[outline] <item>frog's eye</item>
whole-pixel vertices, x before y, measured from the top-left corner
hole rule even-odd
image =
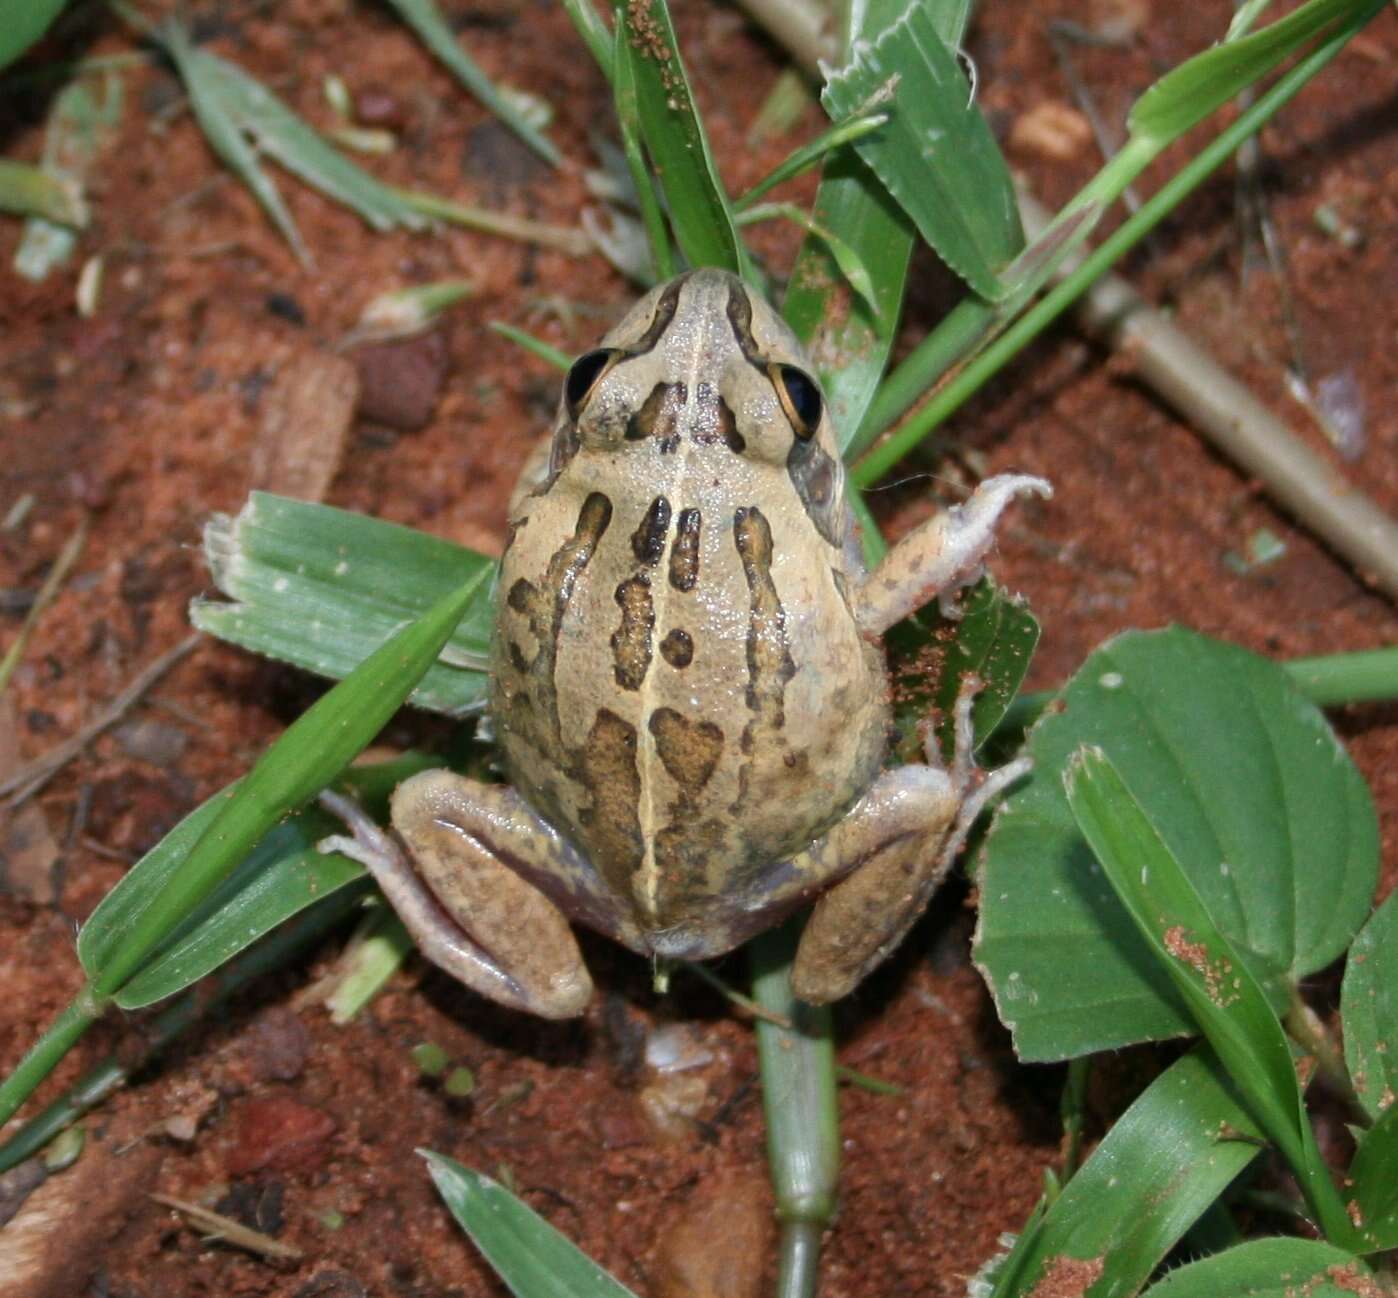
[[[797,367],[787,364],[772,364],[770,374],[779,399],[797,437],[803,441],[808,441],[814,436],[822,415],[823,403],[819,388],[813,378]]]
[[[572,364],[565,381],[564,396],[570,415],[576,418],[584,404],[603,376],[624,353],[614,349],[598,349],[583,355]]]

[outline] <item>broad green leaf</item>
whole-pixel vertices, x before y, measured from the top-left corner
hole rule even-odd
[[[1125,1298],[1138,1292],[1160,1261],[1246,1166],[1261,1152],[1263,1133],[1245,1110],[1214,1053],[1201,1045],[1162,1073],[1114,1123],[1094,1152],[1038,1220],[1025,1230],[997,1274],[992,1298],[1014,1298],[1034,1292],[1046,1273],[1069,1262],[1100,1264],[1099,1274],[1081,1293],[1092,1298]]]
[[[217,515],[205,529],[205,553],[216,585],[234,604],[197,599],[189,612],[195,627],[257,652],[333,678],[342,678],[394,629],[421,613],[445,592],[468,579],[479,578],[478,592],[442,654],[416,688],[410,701],[420,707],[458,716],[480,708],[485,700],[495,561],[429,534],[330,507],[255,492],[235,519]]]
[[[1303,1298],[1380,1298],[1381,1293],[1369,1269],[1354,1255],[1322,1241],[1291,1238],[1269,1238],[1250,1241],[1228,1251],[1175,1269],[1146,1291],[1144,1298]]]
[[[102,79],[101,97],[94,91],[92,78],[82,76],[67,85],[55,99],[46,124],[41,168],[69,186],[73,192],[81,196],[89,168],[120,122],[123,98],[121,75],[110,68]],[[32,280],[42,280],[50,270],[70,260],[78,240],[72,227],[35,216],[28,221],[13,261],[16,272]]]
[[[1073,821],[1059,780],[1070,754],[1083,743],[1103,747],[1131,788],[1149,801],[1152,817],[1218,926],[1278,1004],[1293,984],[1341,955],[1368,912],[1377,873],[1377,823],[1368,790],[1320,712],[1302,698],[1281,668],[1244,650],[1177,628],[1121,635],[1093,653],[1031,732],[1028,745],[1036,770],[1007,798],[988,835],[981,860],[981,902],[976,956],[1022,1059],[1053,1060],[1188,1033],[1193,1024],[1159,963],[1149,956]]]
[[[70,181],[32,165],[0,158],[0,211],[28,217],[40,217],[48,221],[77,228],[87,225],[88,211],[81,195]]]
[[[1355,1156],[1345,1180],[1346,1192],[1352,1201],[1352,1212],[1365,1236],[1365,1253],[1398,1247],[1398,1105],[1390,1105],[1372,1128],[1361,1135]]]
[[[1132,134],[1170,140],[1183,133],[1259,79],[1284,58],[1330,26],[1351,17],[1365,7],[1364,0],[1310,0],[1291,13],[1251,35],[1212,47],[1187,61],[1153,84],[1134,105],[1127,121]]]
[[[448,592],[420,618],[396,632],[289,727],[223,801],[180,865],[151,899],[102,950],[102,964],[89,972],[94,999],[116,995],[224,880],[272,827],[328,785],[375,736],[436,658],[487,574],[483,571],[464,584]]]
[[[1349,1242],[1354,1232],[1316,1145],[1285,1033],[1262,988],[1240,956],[1218,930],[1203,901],[1143,807],[1102,750],[1084,745],[1072,756],[1063,777],[1071,812],[1104,872],[1159,964],[1163,967],[1260,1126],[1285,1155],[1325,1233],[1335,1242]]]
[[[912,224],[877,178],[848,147],[826,158],[812,215],[815,222],[846,246],[868,274],[873,305],[854,294],[827,241],[808,235],[799,252],[782,306],[784,317],[807,348],[821,380],[843,451],[861,424],[882,378],[899,318],[910,257],[916,234]],[[844,33],[843,46],[875,39],[897,19],[905,8],[903,0],[875,0],[845,8],[853,26]]]
[[[918,724],[935,708],[943,719],[938,732],[943,755],[949,759],[953,752],[952,711],[963,680],[974,673],[983,683],[972,710],[978,742],[987,738],[995,729],[1018,690],[1031,661],[1039,636],[1039,624],[1021,598],[1013,596],[987,576],[962,599],[960,618],[942,628],[944,634],[931,637],[917,621],[904,621],[889,634],[890,668],[896,701],[895,720],[900,736],[897,751],[904,760],[922,760]],[[928,673],[925,658],[929,646],[943,645],[943,657],[936,673]]]
[[[1367,921],[1348,952],[1341,997],[1345,1060],[1354,1088],[1370,1119],[1377,1119],[1393,1106],[1398,1089],[1398,896],[1392,894]]]
[[[627,60],[634,83],[640,133],[666,197],[670,218],[680,247],[691,267],[721,267],[750,279],[750,269],[694,101],[664,0],[632,0],[616,9],[619,38],[615,53]]]
[[[433,0],[388,0],[427,47],[474,97],[513,131],[531,148],[552,165],[558,166],[562,159],[558,150],[521,112],[518,105],[500,91],[462,47]]]
[[[11,63],[42,37],[64,6],[67,0],[8,0],[3,6],[3,19],[0,23],[0,69]]]
[[[259,167],[258,156],[266,154],[332,199],[356,211],[373,229],[386,230],[400,226],[415,230],[426,227],[426,219],[406,201],[337,152],[269,90],[238,67],[193,44],[185,27],[171,18],[154,31],[175,64],[196,115],[212,147],[248,186],[303,262],[310,263],[310,255],[272,180]]]
[[[970,87],[952,51],[944,44],[928,11],[916,5],[871,44],[857,46],[853,61],[830,78],[821,99],[832,118],[840,120],[888,100],[891,117],[887,125],[853,146],[945,262],[982,297],[994,301],[1004,292],[998,274],[1020,250],[1024,241],[1012,181],[991,131],[973,101]]]
[[[445,1156],[421,1149],[436,1187],[451,1212],[516,1298],[635,1298],[633,1293],[601,1268],[531,1208],[499,1184]]]

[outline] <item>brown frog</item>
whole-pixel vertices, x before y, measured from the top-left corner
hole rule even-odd
[[[732,274],[699,269],[654,289],[568,375],[547,461],[517,489],[499,581],[490,712],[511,785],[490,785],[446,771],[423,772],[397,788],[390,836],[341,799],[334,803],[356,835],[326,841],[366,863],[428,957],[484,996],[552,1018],[581,1014],[592,986],[568,922],[576,920],[653,959],[719,956],[817,896],[793,969],[797,995],[820,1003],[843,996],[900,941],[936,888],[984,801],[1025,769],[1019,762],[987,776],[972,764],[968,691],[957,706],[957,757],[948,771],[928,746],[927,763],[882,771],[891,717],[880,636],[899,619],[976,578],[1002,508],[1019,493],[1050,494],[1043,479],[1012,474],[988,479],[969,500],[914,529],[867,576],[854,541],[832,420],[799,342],[771,308]]]

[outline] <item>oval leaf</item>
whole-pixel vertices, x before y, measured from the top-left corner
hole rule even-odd
[[[1391,895],[1369,919],[1349,950],[1341,997],[1345,1059],[1357,1095],[1371,1118],[1377,1119],[1393,1105],[1398,1082],[1398,894]]]
[[[1225,1294],[1256,1298],[1354,1298],[1381,1294],[1368,1268],[1353,1255],[1331,1245],[1308,1239],[1270,1238],[1253,1241],[1175,1270],[1145,1292],[1144,1298],[1222,1298]]]
[[[1319,711],[1300,697],[1281,668],[1248,652],[1181,629],[1118,636],[1091,655],[1029,737],[1035,773],[1008,798],[987,839],[981,862],[981,907],[976,956],[1022,1059],[1050,1060],[1188,1033],[1193,1024],[1164,971],[1145,948],[1074,823],[1059,781],[1070,753],[1084,743],[1106,748],[1128,786],[1149,800],[1153,819],[1216,923],[1272,997],[1280,1000],[1294,981],[1328,964],[1342,952],[1367,914],[1377,874],[1377,822],[1366,786]]]

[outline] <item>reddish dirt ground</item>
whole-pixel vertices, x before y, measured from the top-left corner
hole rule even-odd
[[[92,531],[77,569],[40,625],[10,689],[22,757],[34,758],[79,729],[143,667],[187,635],[187,602],[210,585],[198,551],[201,523],[245,500],[267,384],[294,357],[331,348],[381,290],[462,275],[477,288],[443,328],[446,387],[426,428],[406,434],[360,420],[328,500],[498,551],[511,480],[548,417],[557,378],[485,326],[505,319],[577,352],[627,303],[631,290],[598,256],[578,258],[460,231],[381,235],[292,181],[279,181],[317,263],[302,269],[250,198],[218,169],[163,65],[128,69],[124,125],[93,173],[94,223],[81,248],[107,256],[101,308],[88,320],[74,312],[75,268],[35,287],[8,271],[18,225],[0,225],[0,515],[29,493],[33,511],[0,539],[0,640],[7,644],[57,552],[85,515]],[[503,1293],[436,1199],[414,1149],[429,1146],[499,1176],[641,1295],[665,1293],[661,1257],[699,1220],[705,1248],[742,1247],[752,1232],[724,1225],[721,1204],[762,1205],[763,1134],[752,1032],[713,994],[682,978],[669,1001],[653,995],[644,963],[584,935],[600,992],[584,1022],[558,1027],[495,1009],[414,963],[354,1023],[339,1029],[300,994],[337,951],[261,984],[88,1119],[89,1149],[73,1172],[89,1204],[62,1224],[45,1293],[139,1296]],[[1054,684],[1113,631],[1178,622],[1277,657],[1371,648],[1395,640],[1394,610],[1133,381],[1128,362],[1107,358],[1065,326],[1041,340],[948,427],[932,470],[943,480],[1014,468],[1051,477],[1056,499],[1020,510],[1002,534],[996,574],[1029,597],[1045,628],[1030,685]],[[901,951],[839,1014],[841,1060],[904,1088],[901,1098],[844,1090],[841,1214],[826,1243],[823,1298],[963,1294],[966,1280],[1025,1218],[1056,1155],[1060,1069],[1018,1067],[966,952],[972,915],[952,888]],[[1263,134],[1261,174],[1287,267],[1285,294],[1265,266],[1244,265],[1231,173],[1218,175],[1125,268],[1304,436],[1325,444],[1283,389],[1291,326],[1313,377],[1349,373],[1367,408],[1365,450],[1344,471],[1398,513],[1398,247],[1398,28],[1387,13]],[[92,744],[36,800],[60,849],[50,902],[33,879],[0,895],[0,1068],[7,1069],[79,986],[73,930],[128,866],[187,810],[228,781],[319,692],[310,678],[206,642],[155,687],[133,718],[158,723],[159,745],[123,729]],[[589,199],[578,174],[552,174],[499,131],[384,9],[340,0],[193,5],[197,32],[323,124],[322,77],[336,72],[356,91],[385,86],[402,123],[400,148],[365,164],[387,180],[569,226]],[[983,107],[1045,200],[1062,203],[1099,165],[1090,141],[1069,141],[1061,158],[1016,125],[1070,95],[1047,34],[1052,20],[1125,27],[1121,47],[1074,47],[1076,71],[1111,124],[1155,75],[1216,38],[1231,7],[1128,0],[986,5],[971,42]],[[538,0],[443,6],[490,75],[546,96],[558,112],[551,134],[570,159],[589,159],[589,134],[610,116],[604,86],[559,9]],[[751,145],[747,126],[783,68],[780,55],[729,8],[676,0],[679,32],[727,184],[741,191],[819,123],[814,107],[788,137]],[[647,1119],[638,1043],[666,1022],[683,1023],[712,1055],[693,1092],[698,1119],[665,1136]],[[1387,891],[1398,863],[1398,711],[1365,705],[1334,717],[1380,808]],[[221,1203],[304,1251],[303,1262],[279,1266],[201,1239],[150,1192]],[[88,11],[25,62],[131,49],[120,25]],[[33,86],[0,106],[0,154],[36,158],[47,95]],[[408,1051],[427,1040],[475,1072],[475,1093],[461,1101],[421,1078]],[[912,345],[951,299],[930,259],[920,267],[902,345]],[[44,1098],[128,1037],[132,1024],[113,1020],[93,1031],[44,1089]],[[926,475],[872,498],[892,533],[933,507]],[[1240,576],[1224,561],[1262,527],[1286,542],[1281,559]],[[769,225],[756,238],[773,268],[789,266],[797,236]],[[1117,1064],[1114,1106],[1149,1074],[1134,1054]],[[1324,233],[1314,218],[1324,204],[1363,236],[1354,244]],[[1144,180],[1147,191],[1187,155],[1176,149]],[[409,717],[392,738],[438,734]]]

